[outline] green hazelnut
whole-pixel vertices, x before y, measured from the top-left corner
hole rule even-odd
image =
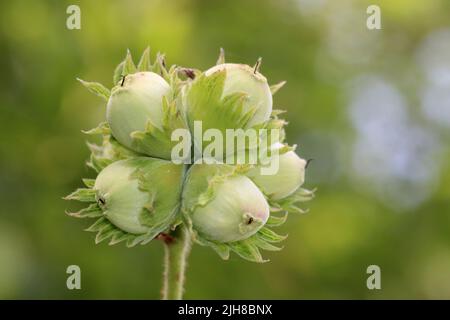
[[[273,200],[279,200],[287,197],[295,192],[305,181],[305,170],[307,162],[301,158],[293,151],[289,151],[282,154],[276,154],[269,158],[269,161],[263,165],[256,166],[250,170],[247,174],[252,180],[263,192],[265,194]],[[264,174],[263,168],[271,166],[278,167],[274,174]],[[276,144],[275,148],[280,148],[282,144]]]
[[[93,188],[96,193],[96,200],[104,215],[113,225],[126,232],[134,234],[143,234],[156,227],[168,227],[168,223],[172,221],[178,212],[184,168],[180,165],[176,165],[168,161],[157,159],[138,157],[112,163],[101,171],[97,177]]]
[[[152,156],[166,159],[170,159],[170,146],[163,148],[159,146],[136,144],[135,140],[131,134],[135,132],[145,132],[149,125],[155,128],[162,130],[164,118],[163,102],[163,98],[170,96],[172,91],[170,85],[162,77],[155,73],[151,72],[140,72],[127,75],[117,86],[112,89],[107,105],[106,117],[112,133],[115,139],[128,148],[137,152]]]
[[[194,164],[190,169],[186,181],[182,198],[184,211],[191,222],[194,230],[202,237],[208,240],[223,243],[227,243],[247,239],[258,231],[266,222],[269,216],[269,206],[262,193],[250,179],[245,176],[233,172],[233,167],[223,164]]]

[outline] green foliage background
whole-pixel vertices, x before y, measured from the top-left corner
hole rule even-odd
[[[102,100],[92,95],[76,81],[76,77],[112,86],[112,70],[124,56],[127,48],[137,57],[148,44],[154,52],[165,51],[168,63],[206,69],[214,64],[220,47],[225,47],[227,61],[253,64],[259,56],[263,57],[262,71],[272,84],[287,79],[287,84],[275,97],[275,107],[288,110],[288,142],[298,144],[298,153],[305,158],[315,158],[307,173],[307,188],[318,188],[317,197],[307,205],[311,211],[306,215],[291,217],[281,231],[289,234],[283,251],[264,254],[272,262],[258,265],[234,257],[224,263],[211,249],[195,246],[189,263],[186,298],[300,299],[319,298],[450,298],[450,199],[449,126],[436,123],[424,117],[419,94],[426,82],[416,53],[427,36],[450,25],[450,2],[445,0],[344,1],[199,1],[26,1],[1,1],[0,8],[0,178],[0,298],[66,299],[95,298],[158,299],[161,281],[163,247],[158,241],[128,250],[123,246],[94,245],[93,235],[82,231],[90,222],[69,218],[63,211],[76,205],[63,201],[62,197],[81,185],[80,177],[95,177],[84,164],[89,155],[81,129],[92,128],[104,118],[105,105]],[[359,133],[352,124],[348,84],[367,74],[376,74],[397,88],[406,103],[405,109],[411,118],[439,142],[422,170],[431,168],[436,171],[418,194],[410,191],[411,180],[386,175],[381,185],[356,173],[352,156]],[[382,11],[382,30],[370,31],[365,28],[368,4],[379,4]],[[380,265],[382,272],[382,290],[369,291],[366,287],[366,267],[372,264]],[[66,289],[66,267],[72,264],[80,265],[82,272],[82,291]],[[66,9],[70,3],[81,7],[82,30],[67,30]],[[443,107],[450,110],[449,102],[442,101]],[[396,159],[396,147],[390,156]],[[448,110],[442,117],[450,117]]]

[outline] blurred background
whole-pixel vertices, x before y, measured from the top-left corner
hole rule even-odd
[[[69,218],[64,211],[77,205],[61,199],[81,184],[80,178],[96,176],[84,165],[89,155],[81,129],[90,129],[104,119],[105,102],[91,94],[76,81],[76,76],[112,87],[112,72],[130,48],[136,60],[146,46],[166,53],[167,63],[206,69],[215,63],[220,47],[225,48],[227,61],[253,64],[259,56],[263,57],[262,72],[273,84],[285,79],[289,83],[275,96],[274,107],[288,111],[288,141],[299,146],[297,150],[302,157],[315,159],[308,168],[306,188],[318,188],[316,199],[304,205],[311,211],[304,216],[292,216],[280,232],[289,234],[283,251],[264,254],[272,262],[261,265],[243,261],[235,256],[225,263],[209,248],[194,246],[189,263],[185,297],[189,299],[299,299],[322,298],[398,299],[403,298],[450,299],[450,49],[450,2],[446,0],[342,1],[320,0],[264,1],[20,1],[0,3],[0,133],[0,298],[69,299],[90,298],[158,299],[161,282],[163,248],[160,242],[128,249],[122,246],[94,245],[94,235],[83,231],[91,221]],[[366,9],[372,3],[381,7],[382,30],[368,30]],[[75,3],[81,8],[81,30],[66,29],[67,7]],[[368,290],[366,268],[373,263],[381,267],[381,290]],[[66,268],[73,263],[81,268],[81,290],[68,290]]]

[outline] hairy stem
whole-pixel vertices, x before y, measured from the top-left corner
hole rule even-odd
[[[185,273],[187,265],[187,258],[190,252],[191,246],[191,241],[189,233],[184,226],[180,226],[173,232],[169,235],[165,236],[163,240],[165,249],[163,281],[162,296],[162,300],[181,300],[184,292]]]

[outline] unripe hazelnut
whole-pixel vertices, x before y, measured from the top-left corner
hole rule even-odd
[[[269,216],[269,207],[262,193],[248,177],[233,172],[233,167],[223,164],[194,164],[190,169],[186,181],[182,198],[184,210],[191,222],[194,230],[202,237],[208,240],[225,243],[247,239],[258,231],[266,222]]]

